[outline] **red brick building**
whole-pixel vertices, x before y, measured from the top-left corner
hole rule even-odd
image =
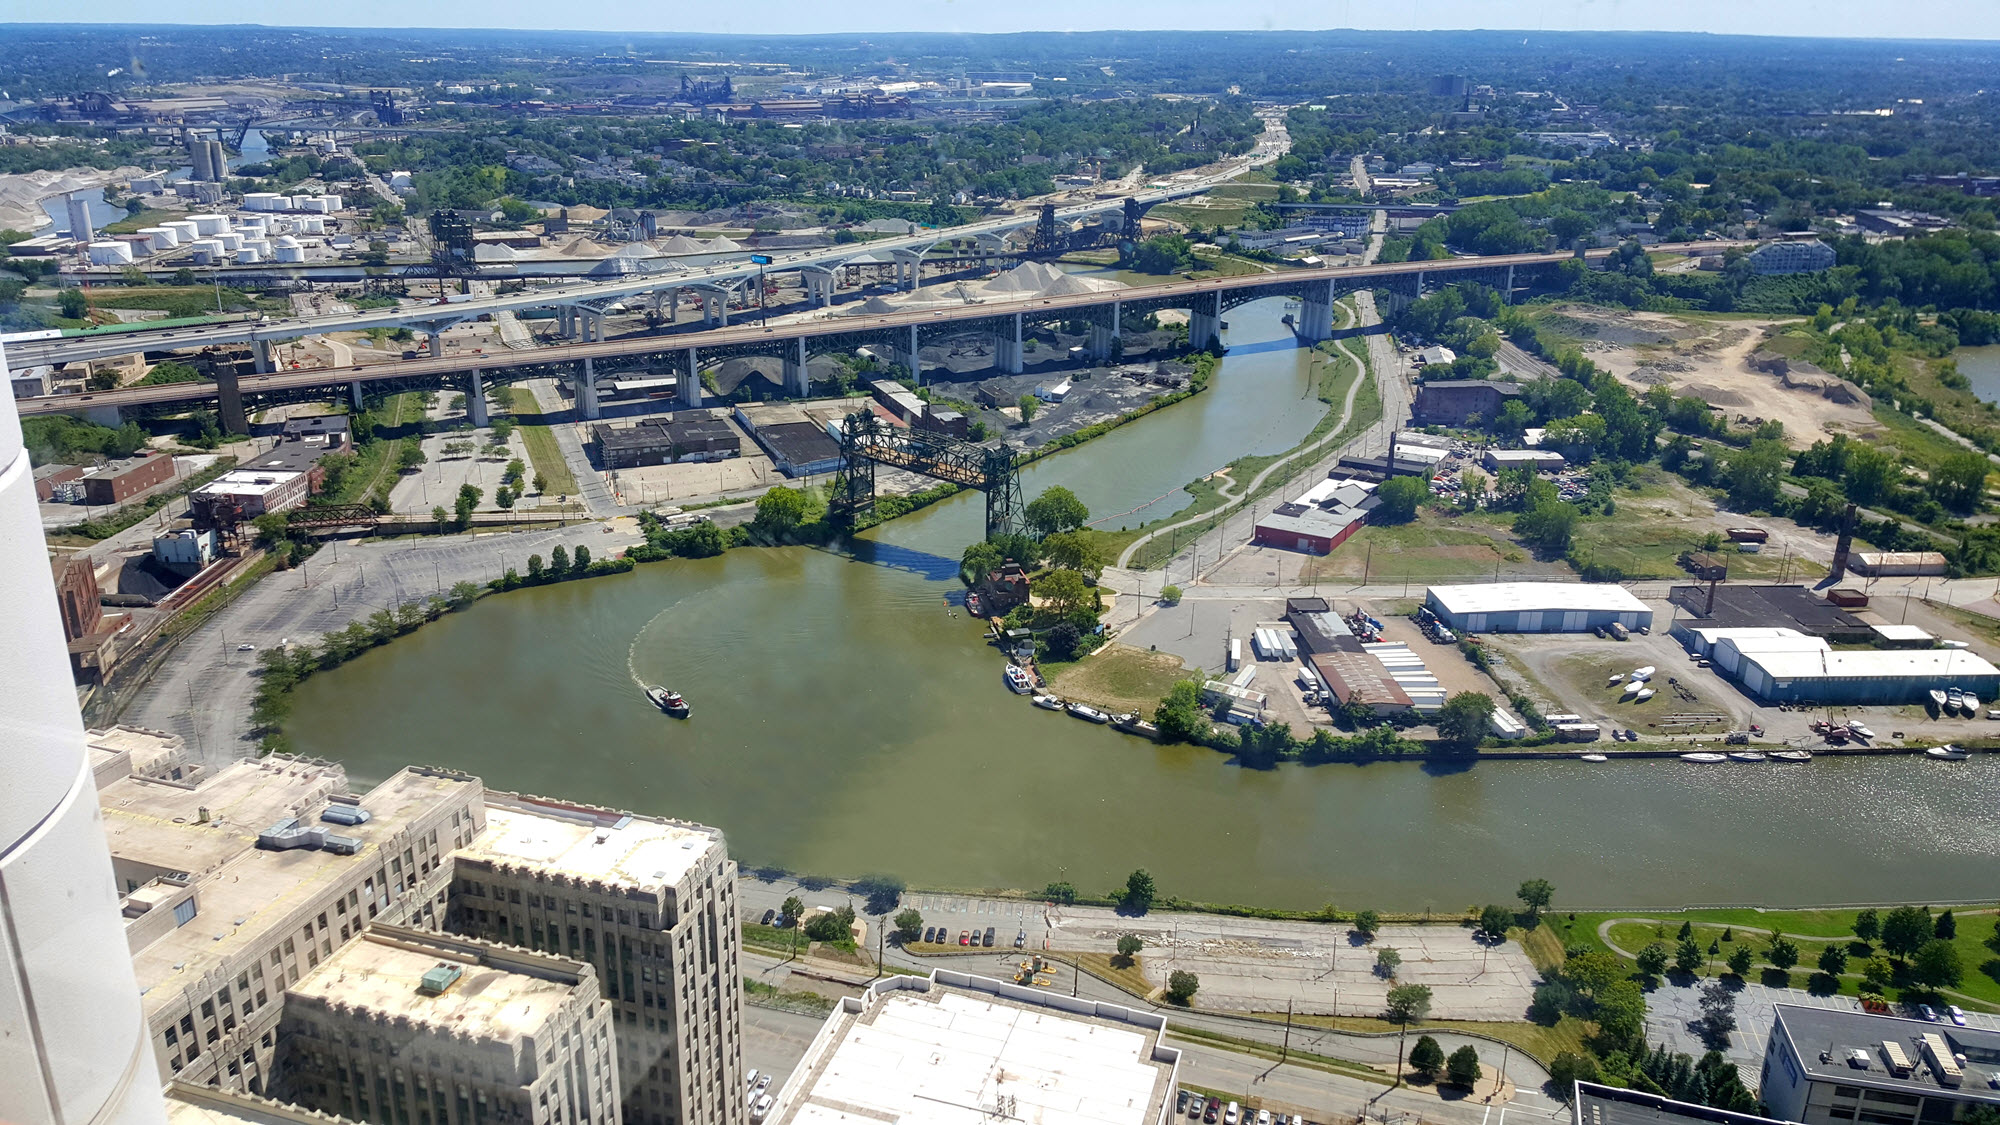
[[[135,457],[107,463],[81,478],[86,502],[95,505],[120,504],[146,490],[174,478],[174,462],[171,456],[155,455]]]

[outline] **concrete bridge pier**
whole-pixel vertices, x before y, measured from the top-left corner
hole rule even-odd
[[[84,419],[95,424],[115,429],[122,425],[123,419],[121,409],[114,405],[90,407],[83,412]],[[226,415],[223,415],[223,426],[226,431],[230,430]],[[247,426],[242,430],[235,430],[230,432],[247,432]]]
[[[909,371],[911,377],[918,385],[922,385],[918,329],[915,324],[907,327],[907,342],[899,341],[892,346],[893,362],[901,365]]]
[[[1099,361],[1108,361],[1113,353],[1113,341],[1121,337],[1122,316],[1121,303],[1114,301],[1109,309],[1109,318],[1107,323],[1093,323],[1090,330],[1089,341],[1089,348],[1093,358]]]
[[[697,351],[696,347],[687,347],[685,351],[685,372],[681,386],[681,399],[686,408],[698,408],[703,405],[704,391],[699,372]]]
[[[1511,304],[1515,288],[1515,269],[1514,265],[1508,265],[1506,272],[1506,283],[1501,295],[1504,303]]]
[[[444,345],[442,329],[424,328],[427,341],[428,356],[432,358],[441,358],[444,353]]]
[[[1296,328],[1297,334],[1306,341],[1315,342],[1329,339],[1332,333],[1334,296],[1333,283],[1329,278],[1321,292],[1318,284],[1314,284],[1303,298],[1301,312]]]
[[[809,394],[809,373],[807,365],[806,343],[803,337],[792,342],[783,359],[782,381],[788,391],[802,398]]]
[[[1024,368],[1023,325],[1023,315],[1018,312],[1008,317],[1006,326],[997,334],[995,354],[996,367],[1009,374],[1021,374]]]
[[[704,290],[701,294],[704,327],[713,328],[728,327],[728,311],[725,293],[719,290],[711,291]]]
[[[915,251],[900,248],[892,251],[897,273],[897,288],[911,290],[919,288],[921,281],[921,266],[923,255]]]
[[[1221,308],[1221,296],[1220,291],[1195,297],[1190,315],[1189,328],[1189,346],[1196,349],[1203,349],[1220,342]]]
[[[587,357],[583,361],[575,386],[575,399],[577,412],[583,420],[597,420],[601,415],[597,394],[593,360]]]
[[[576,310],[574,306],[561,305],[556,307],[557,319],[557,335],[563,339],[573,339],[577,331],[577,323]]]
[[[467,373],[467,399],[468,417],[474,428],[486,428],[490,423],[481,370],[474,368]]]
[[[809,307],[829,306],[832,302],[836,285],[836,275],[832,269],[816,266],[804,266],[800,271]]]
[[[358,413],[365,409],[364,402],[363,385],[361,381],[357,380],[350,383],[350,391],[353,410]]]
[[[218,416],[221,427],[227,434],[247,434],[249,430],[246,412],[240,390],[239,377],[234,365],[225,361],[216,366],[215,375],[218,397]],[[122,423],[115,420],[106,424],[116,426]],[[93,412],[90,420],[98,421]],[[115,406],[112,410],[114,418],[117,412]]]
[[[253,350],[256,374],[270,374],[273,370],[273,360],[272,347],[269,340],[253,340]]]

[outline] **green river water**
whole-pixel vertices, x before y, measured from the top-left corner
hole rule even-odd
[[[1036,888],[1057,877],[1107,890],[1136,865],[1150,868],[1165,893],[1218,902],[1451,909],[1505,898],[1523,877],[1551,877],[1565,902],[1610,906],[1993,898],[2000,888],[2000,755],[1954,764],[1892,758],[1816,762],[1806,767],[1701,767],[1671,761],[1595,766],[1569,761],[1499,762],[1446,771],[1408,762],[1248,770],[1209,750],[1156,745],[1032,707],[1001,684],[999,660],[964,614],[946,615],[960,549],[981,532],[982,500],[970,493],[875,530],[852,556],[808,549],[738,550],[718,559],[645,565],[632,574],[496,596],[308,682],[299,690],[290,730],[301,752],[342,760],[363,784],[417,761],[471,769],[493,785],[686,818],[722,827],[742,863],[843,876],[885,871],[926,886]],[[1061,482],[1100,514],[1133,508],[1242,454],[1288,449],[1317,422],[1303,352],[1292,346],[1277,300],[1232,311],[1229,354],[1210,391],[1030,468],[1026,494]],[[688,722],[665,719],[638,694],[642,680],[683,690],[696,710]],[[1161,515],[1185,502],[1177,495],[1146,514]]]

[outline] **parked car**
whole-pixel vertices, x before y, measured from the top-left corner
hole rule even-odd
[[[1927,1004],[1919,1004],[1917,1010],[1919,1015],[1923,1020],[1931,1022],[1937,1022],[1939,1018],[1937,1013],[1932,1007]]]
[[[1220,1111],[1220,1101],[1214,1097],[1209,1097],[1202,1118],[1204,1125],[1213,1125],[1217,1122]]]
[[[772,1085],[774,1076],[769,1073],[764,1073],[757,1081],[756,1089],[760,1092],[766,1091]]]
[[[774,1102],[773,1095],[765,1094],[756,1103],[751,1112],[752,1120],[762,1120],[770,1111]]]
[[[1241,1121],[1241,1114],[1237,1102],[1232,1101],[1227,1104],[1223,1117],[1223,1125],[1238,1125]]]
[[[1958,1026],[1966,1026],[1967,1022],[1964,1012],[1956,1005],[1948,1005],[1947,1012],[1952,1023]]]
[[[1187,1109],[1187,1115],[1190,1120],[1199,1120],[1206,1106],[1206,1100],[1197,1094]]]
[[[994,945],[996,936],[996,928],[989,925],[984,932],[983,939],[983,947],[990,948]]]
[[[1182,1089],[1178,1091],[1175,1110],[1176,1114],[1185,1113],[1191,1100],[1192,1095],[1187,1089]]]
[[[971,944],[971,930],[960,930],[958,945],[967,946]]]
[[[1017,935],[1014,945],[1015,948],[1024,948],[1027,938],[1026,932],[1023,928]]]
[[[777,913],[776,909],[772,908],[765,911],[762,917],[762,924],[768,926],[772,924]]]
[[[753,1068],[747,1072],[746,1087],[754,1089],[758,1080],[760,1073],[757,1069]]]
[[[1266,1109],[1259,1109],[1257,1116],[1257,1125],[1271,1125],[1271,1113]]]
[[[237,646],[237,651],[242,652],[246,652],[255,651],[255,645],[248,643],[242,643]]]

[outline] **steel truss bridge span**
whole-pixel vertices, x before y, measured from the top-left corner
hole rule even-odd
[[[833,524],[851,531],[862,516],[872,511],[875,499],[875,465],[886,465],[984,492],[986,499],[986,536],[1019,530],[1022,502],[1014,456],[1010,451],[973,444],[934,430],[915,427],[905,430],[893,427],[870,411],[848,415],[843,424],[841,440],[841,470],[830,509]]]

